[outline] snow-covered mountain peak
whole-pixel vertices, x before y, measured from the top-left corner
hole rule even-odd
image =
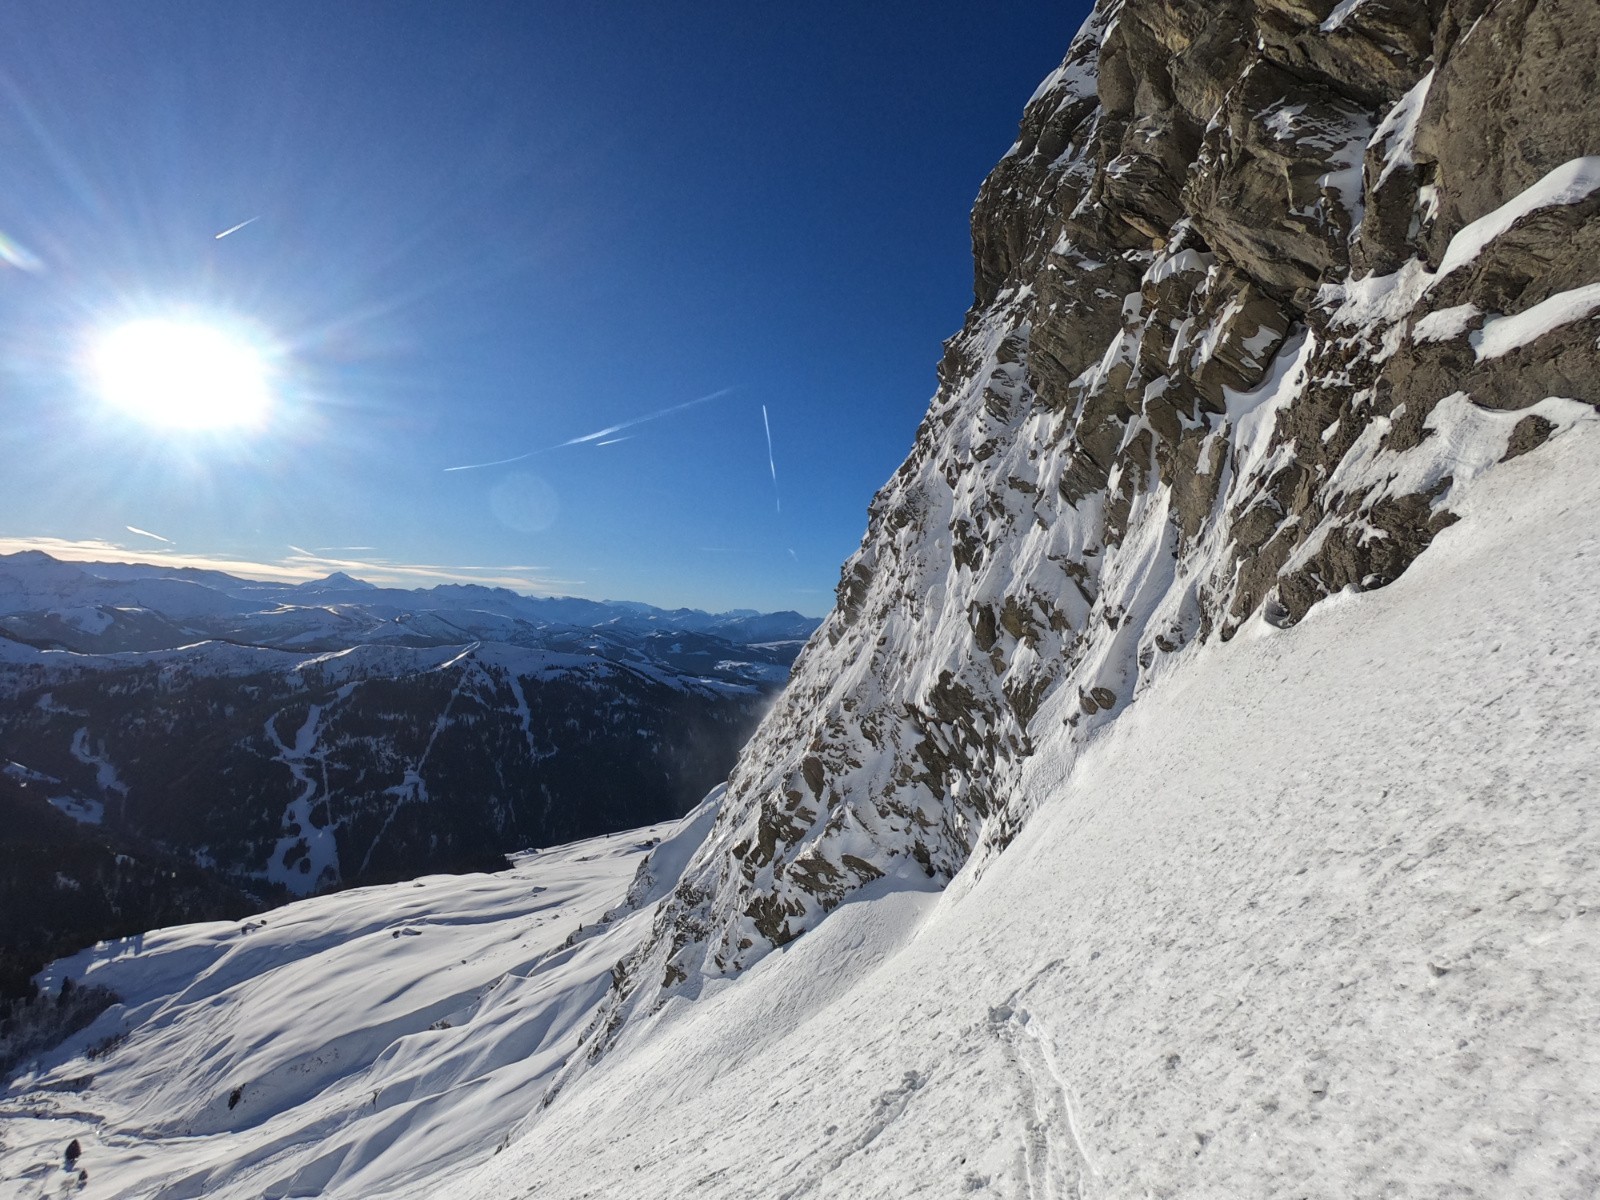
[[[320,579],[310,581],[297,586],[304,591],[347,591],[376,590],[376,585],[353,577],[343,571],[336,571]]]

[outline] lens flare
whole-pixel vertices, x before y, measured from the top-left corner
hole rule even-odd
[[[205,322],[148,317],[120,325],[103,334],[92,348],[90,365],[98,393],[112,406],[148,424],[176,429],[201,430],[252,428],[264,424],[272,406],[269,363],[261,350],[247,338]]]

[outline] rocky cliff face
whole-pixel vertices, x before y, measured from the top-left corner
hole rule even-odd
[[[1600,405],[1600,119],[1594,115],[1600,8],[1585,0],[1104,0],[1027,107],[1018,140],[984,185],[974,210],[975,304],[939,364],[940,385],[908,459],[874,500],[862,547],[844,566],[836,606],[734,771],[719,822],[656,919],[653,939],[624,964],[590,1042],[597,1052],[631,1011],[749,966],[877,878],[915,871],[944,881],[1005,847],[1031,810],[1016,770],[1047,721],[1084,740],[1205,640],[1230,638],[1248,622],[1296,623],[1324,596],[1394,581],[1452,519],[1451,490]]]

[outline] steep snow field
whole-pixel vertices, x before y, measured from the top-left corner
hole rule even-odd
[[[1072,765],[1043,747],[1031,769],[1041,808],[1025,832],[979,881],[963,877],[941,898],[904,894],[844,907],[804,938],[696,1004],[670,1005],[564,1093],[513,1148],[451,1196],[1126,1196],[1404,1196],[1593,1197],[1600,1189],[1600,604],[1600,423],[1588,419],[1534,454],[1500,466],[1452,502],[1464,516],[1391,588],[1333,599],[1293,630],[1252,626],[1146,693]]]
[[[1248,624],[1232,642],[1197,646],[1072,758],[1050,703],[1040,712],[1028,778],[1038,811],[1008,851],[936,894],[911,877],[884,879],[750,971],[632,1023],[608,1053],[539,1107],[618,961],[635,946],[714,809],[708,803],[676,831],[648,830],[535,855],[504,876],[440,879],[313,899],[265,916],[265,926],[201,925],[87,953],[51,969],[119,989],[127,1001],[14,1084],[0,1107],[0,1195],[57,1195],[76,1187],[59,1156],[71,1137],[82,1139],[91,1196],[437,1197],[1372,1196],[1590,1197],[1600,1193],[1600,476],[1600,420],[1577,418],[1537,451],[1487,470],[1451,493],[1461,518],[1391,587],[1327,600],[1294,629]],[[567,936],[620,901],[648,839],[666,832],[645,906],[563,948]],[[81,1051],[122,1031],[128,1040],[92,1062]]]

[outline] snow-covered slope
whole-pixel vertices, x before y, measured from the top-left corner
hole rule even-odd
[[[588,841],[520,858],[513,870],[497,875],[439,876],[304,901],[245,921],[184,926],[102,946],[54,964],[41,981],[57,989],[63,979],[111,988],[123,999],[91,1027],[19,1075],[0,1110],[0,1194],[53,1195],[86,1168],[96,1195],[383,1195],[431,1180],[489,1152],[537,1107],[545,1081],[569,1053],[605,987],[617,952],[644,933],[637,916],[592,936],[607,909],[617,902],[647,850],[669,858],[677,841],[703,836],[714,800],[677,824]],[[61,1151],[76,1136],[85,1151],[77,1169],[64,1172]]]
[[[941,896],[904,894],[846,904],[804,938],[697,1002],[675,1001],[636,1026],[503,1157],[452,1196],[699,1196],[1400,1196],[1593,1197],[1600,1184],[1600,865],[1600,629],[1595,620],[1600,568],[1600,423],[1592,422],[1506,470],[1462,503],[1463,518],[1392,589],[1335,598],[1294,630],[1255,623],[1153,689],[1079,755],[1063,731],[1039,746],[1023,779],[1040,805],[1026,832],[981,875],[967,871]]]
[[[196,926],[78,957],[52,969],[118,987],[129,998],[10,1091],[0,1114],[4,1185],[34,1196],[71,1185],[59,1153],[76,1136],[97,1195],[427,1197],[1361,1196],[1592,1197],[1600,1187],[1600,927],[1599,712],[1600,421],[1583,421],[1458,496],[1459,521],[1391,588],[1333,598],[1293,629],[1253,621],[1158,682],[1081,750],[1065,724],[1040,741],[1024,775],[1037,813],[1008,851],[938,893],[919,870],[879,880],[752,970],[630,1022],[599,1062],[540,1107],[559,1065],[714,814],[709,806],[652,856],[633,910],[567,950],[561,942],[620,899],[643,852],[636,837],[582,844],[525,861],[509,876],[433,880],[301,902],[251,926]],[[93,1061],[82,1048],[124,1031],[128,1039]]]
[[[734,770],[703,839],[642,863],[591,948],[611,969],[603,990],[574,984],[565,1062],[549,1066],[505,1149],[475,1170],[360,1154],[361,1186],[312,1171],[291,1185],[333,1195],[578,1196],[1594,1196],[1600,1189],[1600,932],[1596,928],[1600,547],[1599,301],[1600,9],[1588,0],[1104,0],[1027,108],[1018,141],[985,184],[973,214],[976,304],[940,363],[940,386],[907,460],[878,496],[831,613]],[[281,1143],[270,1181],[290,1181],[320,1153],[311,1136]],[[269,1179],[217,1174],[212,1191],[255,1196]],[[318,1137],[359,1117],[336,1104]],[[91,1084],[73,1111],[100,1113]]]

